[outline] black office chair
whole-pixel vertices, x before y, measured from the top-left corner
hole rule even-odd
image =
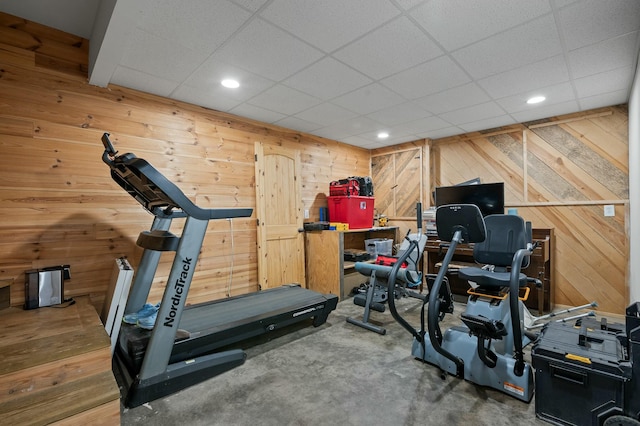
[[[461,268],[458,273],[459,277],[475,283],[480,287],[488,290],[509,287],[511,278],[510,267],[518,250],[527,248],[531,241],[531,225],[518,216],[497,214],[485,217],[486,237],[484,241],[475,243],[474,248],[474,261],[485,266],[479,267],[471,267]],[[528,278],[524,273],[520,273],[518,281],[521,288],[527,285]],[[529,261],[528,256],[523,259],[521,269],[527,268]]]

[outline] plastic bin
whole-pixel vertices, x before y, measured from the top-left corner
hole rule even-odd
[[[329,221],[334,222],[341,222],[349,224],[349,229],[357,229],[370,228],[373,226],[374,206],[374,197],[352,196],[328,196]]]
[[[393,239],[376,238],[374,239],[365,239],[365,249],[374,260],[378,255],[392,256]]]

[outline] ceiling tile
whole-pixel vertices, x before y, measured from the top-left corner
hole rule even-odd
[[[380,145],[381,142],[375,140],[360,136],[350,136],[343,139],[345,143],[366,148],[373,149],[384,145]],[[382,143],[386,145],[386,142],[382,142]]]
[[[573,4],[559,11],[558,16],[559,23],[563,29],[562,34],[568,50],[573,50],[577,48],[597,43],[601,41],[631,32],[636,31],[640,28],[640,0],[616,0],[612,1],[592,0],[585,0]]]
[[[569,82],[529,91],[496,100],[496,102],[509,114],[522,111],[530,111],[541,110],[548,105],[563,103],[575,99],[575,94],[572,86]],[[540,95],[545,96],[546,100],[541,104],[536,104],[530,105],[525,102],[533,96]]]
[[[478,84],[482,87],[494,98],[500,98],[568,81],[569,75],[564,55],[558,55],[547,59],[512,70],[494,75],[478,81]]]
[[[263,5],[269,1],[270,0],[231,0],[235,3],[253,12],[255,12],[259,10]]]
[[[635,69],[628,67],[618,69],[590,76],[575,80],[575,86],[579,97],[588,97],[610,92],[614,92],[620,90],[625,90],[630,91],[630,83],[635,73]]]
[[[416,139],[415,135],[412,130],[404,128],[390,128],[392,129],[378,129],[363,133],[358,136],[377,143],[390,144],[394,144]],[[381,139],[377,136],[380,130],[388,131],[390,137]]]
[[[226,63],[215,58],[210,58],[197,69],[190,77],[185,80],[184,85],[193,87],[197,87],[202,91],[215,99],[218,96],[222,96],[227,97],[241,101],[247,100],[255,96],[273,86],[275,82],[244,70],[236,66]],[[221,85],[221,80],[231,78],[236,80],[240,83],[240,87],[236,89],[232,89],[226,88]]]
[[[489,96],[475,83],[470,83],[418,99],[414,101],[424,109],[434,114],[438,114],[454,110],[489,101]]]
[[[294,129],[302,132],[306,132],[311,133],[316,130],[324,126],[317,123],[304,120],[294,116],[290,116],[277,121],[274,124],[290,129]]]
[[[430,0],[396,0],[396,1],[402,9],[407,10],[411,9],[423,3],[425,3]]]
[[[508,125],[516,124],[516,122],[511,116],[507,115],[503,115],[501,116],[484,119],[459,125],[460,128],[464,130],[464,132],[471,132],[490,129]]]
[[[318,105],[295,115],[295,117],[311,122],[318,123],[324,127],[332,125],[357,116],[357,114],[336,105],[334,105],[325,102],[325,103]]]
[[[349,65],[372,78],[379,79],[427,61],[445,53],[421,30],[417,27],[406,17],[400,17],[349,45],[333,54],[334,57]]]
[[[421,138],[437,139],[456,135],[460,134],[465,133],[461,128],[453,126],[454,127],[448,127],[440,129],[434,130],[419,134],[417,135]]]
[[[562,103],[541,107],[535,109],[522,111],[511,114],[511,115],[518,123],[522,123],[543,118],[554,117],[552,116],[567,114],[579,111],[579,108],[576,101],[569,101]]]
[[[378,130],[378,124],[371,120],[364,117],[356,117],[332,125],[321,128],[316,131],[321,136],[336,140],[341,140],[349,136],[357,135]]]
[[[117,67],[111,79],[111,83],[125,87],[137,87],[139,90],[161,96],[169,97],[173,91],[178,86],[177,82],[150,75],[136,70],[127,69],[122,67]]]
[[[331,52],[352,41],[398,15],[400,11],[390,2],[386,0],[334,0],[312,1],[286,0],[274,0],[261,12],[261,16],[310,44],[327,52]]]
[[[280,120],[285,117],[285,115],[245,103],[243,103],[229,111],[231,113],[238,116],[245,117],[260,121],[266,123],[271,123]]]
[[[276,104],[279,113],[287,115],[292,115],[317,105],[321,103],[322,101],[314,97],[283,85],[278,85],[270,88],[251,99],[248,103],[267,109],[273,109]]]
[[[223,95],[211,96],[211,94],[198,88],[185,85],[181,85],[172,93],[172,99],[174,99],[200,106],[226,112],[239,105],[241,102]]]
[[[307,45],[291,35],[272,25],[260,19],[254,19],[244,28],[215,53],[215,57],[218,59],[269,79],[279,81],[284,79],[321,58],[323,56],[321,52]]]
[[[207,106],[211,108],[216,108],[217,99],[232,99],[236,101],[234,107],[240,102],[250,99],[273,86],[274,82],[261,77],[234,66],[225,63],[220,61],[208,60],[181,85],[181,88],[187,87],[196,88],[201,92],[196,96],[208,98]],[[226,78],[232,78],[238,80],[240,87],[236,89],[230,89],[222,86],[221,81]]]
[[[230,36],[235,32],[251,17],[251,13],[225,0],[217,0],[215,13],[211,8],[210,0],[154,0],[143,12],[142,19],[138,21],[138,27],[161,38],[180,44],[190,49],[210,53],[214,51]],[[183,29],[189,27],[189,32]]]
[[[372,80],[330,57],[327,57],[285,80],[283,83],[293,88],[309,94],[323,100],[328,100],[349,92],[372,82]]]
[[[181,81],[190,75],[196,67],[206,59],[207,54],[188,49],[177,43],[163,39],[140,30],[133,30],[131,37],[130,44],[126,47],[122,56],[121,65],[125,67],[168,80]],[[171,58],[171,61],[166,61],[166,58]]]
[[[86,0],[57,0],[54,8],[50,0],[0,1],[0,10],[64,30],[92,35],[89,82],[102,86],[113,84],[284,126],[292,131],[326,135],[345,142],[380,147],[426,137],[443,137],[497,125],[506,120],[539,120],[555,115],[627,102],[636,71],[640,41],[640,0],[313,0],[140,0],[125,2]],[[235,90],[223,88],[219,81],[229,76],[238,79],[242,86]],[[548,96],[544,104],[526,105],[526,99],[535,93]],[[375,135],[382,128],[392,133],[388,139],[378,140]]]
[[[355,112],[359,114],[368,114],[382,109],[388,107],[402,103],[405,99],[380,84],[375,83],[355,90],[332,100],[332,103],[336,104]]]
[[[582,110],[586,110],[598,108],[615,105],[624,104],[628,103],[630,94],[628,90],[618,90],[620,91],[606,93],[589,97],[581,98],[580,101],[580,106]]]
[[[433,0],[411,11],[411,15],[419,23],[446,49],[452,51],[508,29],[516,27],[530,20],[538,17],[551,11],[548,0],[528,0],[524,1],[502,0],[493,1],[481,0],[470,1],[466,0]]]
[[[367,117],[382,124],[389,126],[394,126],[406,122],[413,121],[426,116],[430,115],[430,113],[426,111],[413,101],[409,101],[368,114]]]
[[[638,32],[634,32],[585,47],[571,51],[568,56],[573,78],[579,78],[606,71],[626,65],[631,66],[635,64],[635,57],[637,53],[637,48]]]
[[[472,106],[445,113],[439,115],[442,119],[454,125],[461,127],[461,124],[480,121],[479,120],[492,118],[505,115],[505,111],[495,102],[485,102],[485,103]]]
[[[570,4],[574,3],[578,1],[583,1],[581,0],[554,0],[554,7],[555,9],[559,9],[564,7]]]
[[[416,134],[428,132],[445,128],[452,127],[452,124],[445,121],[439,117],[435,116],[431,116],[399,125],[392,128],[392,131],[398,132],[403,130],[409,133],[416,133]]]
[[[465,70],[474,78],[478,79],[536,62],[562,53],[560,41],[553,16],[547,15],[512,29],[483,40],[456,51],[452,55]]]
[[[466,73],[447,56],[443,56],[412,68],[382,80],[381,83],[408,99],[416,99],[469,82],[471,80]]]

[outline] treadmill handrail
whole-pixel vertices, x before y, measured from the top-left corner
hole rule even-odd
[[[186,215],[201,220],[206,220],[243,217],[249,217],[253,212],[253,208],[221,208],[205,209],[197,206],[172,182],[145,160],[137,157],[131,153],[118,155],[105,146],[105,151],[102,157],[103,161],[111,168],[111,177],[147,210],[156,216],[163,217],[182,217]],[[104,133],[103,140],[108,139],[108,134]],[[175,212],[174,209],[178,209],[182,212]]]

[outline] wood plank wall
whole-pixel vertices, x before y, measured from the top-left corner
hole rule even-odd
[[[149,229],[153,217],[111,180],[108,167],[101,162],[102,148],[100,138],[104,132],[110,132],[116,149],[122,152],[132,152],[148,161],[174,181],[195,203],[204,207],[255,207],[254,141],[284,145],[301,151],[304,208],[310,210],[310,220],[319,220],[319,207],[326,207],[329,182],[349,175],[369,175],[370,151],[336,142],[116,86],[101,89],[87,83],[88,41],[0,12],[0,194],[3,210],[0,226],[0,279],[12,279],[11,304],[20,307],[24,302],[24,270],[70,263],[72,278],[65,285],[66,297],[89,295],[100,310],[115,257],[127,256],[135,269],[142,251],[134,244],[140,231]],[[189,296],[189,304],[257,290],[256,229],[254,212],[253,218],[211,222]],[[163,253],[150,300],[160,300],[173,256]]]
[[[628,212],[628,113],[626,105],[622,105],[496,129],[425,142],[430,145],[430,171],[431,187],[454,184],[479,177],[485,182],[505,182],[506,206],[518,208],[518,213],[537,228],[555,228],[556,241],[554,252],[555,304],[577,306],[597,300],[600,311],[621,314],[629,303],[627,286],[628,244],[627,224]],[[615,206],[615,217],[605,217],[603,211],[607,204]]]

